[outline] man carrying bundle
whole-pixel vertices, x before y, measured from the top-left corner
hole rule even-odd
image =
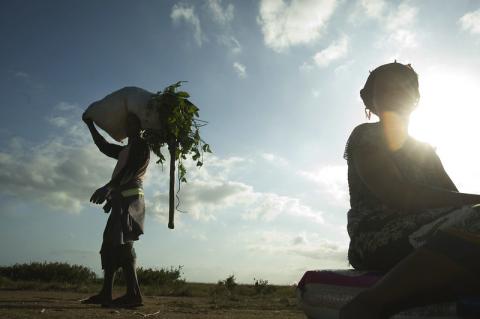
[[[138,117],[132,113],[128,113],[126,127],[126,134],[128,138],[128,145],[124,146],[109,143],[99,134],[92,120],[84,113],[82,119],[87,125],[95,143],[101,152],[110,157],[117,159],[117,163],[114,169],[111,180],[104,186],[96,190],[91,197],[90,201],[96,204],[106,203],[103,208],[106,214],[111,211],[104,231],[101,249],[101,262],[104,275],[103,287],[99,293],[82,301],[83,303],[96,304],[117,307],[131,307],[142,306],[142,297],[137,278],[135,262],[136,258],[133,244],[143,232],[143,226],[145,213],[144,198],[142,183],[149,161],[150,153],[148,145],[140,136],[141,123]],[[127,287],[127,291],[125,295],[112,301],[112,291],[115,272],[120,266],[123,270]]]

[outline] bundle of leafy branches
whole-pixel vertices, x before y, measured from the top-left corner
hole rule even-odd
[[[170,209],[169,228],[173,228],[173,190],[174,182],[175,162],[178,161],[178,177],[179,185],[183,182],[187,182],[186,175],[186,169],[183,163],[190,155],[192,160],[196,162],[197,167],[203,166],[203,156],[204,152],[211,153],[210,146],[200,137],[200,128],[208,123],[199,119],[199,108],[188,100],[190,96],[186,91],[177,91],[184,81],[180,81],[167,87],[161,92],[154,94],[149,102],[148,107],[150,111],[154,111],[153,114],[158,114],[160,123],[159,128],[145,130],[142,136],[146,141],[151,149],[158,157],[157,163],[163,164],[165,161],[165,157],[162,152],[162,148],[167,146],[170,154]]]

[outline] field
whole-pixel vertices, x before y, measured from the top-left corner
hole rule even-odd
[[[68,318],[167,318],[171,319],[190,318],[209,318],[250,319],[256,318],[301,319],[306,318],[296,305],[295,286],[272,286],[265,280],[258,280],[250,285],[237,284],[233,275],[215,284],[189,283],[180,278],[180,268],[174,268],[153,271],[148,269],[139,272],[145,279],[141,285],[144,296],[144,306],[134,309],[122,309],[102,308],[101,306],[80,304],[80,300],[97,292],[101,286],[101,279],[92,277],[90,273],[82,268],[77,268],[64,264],[37,264],[19,265],[15,267],[0,267],[0,318]],[[121,296],[126,289],[121,280],[117,280],[114,296]]]
[[[109,309],[98,306],[81,304],[79,300],[86,297],[86,293],[53,291],[9,290],[1,290],[0,295],[0,318],[78,318],[169,318],[173,319],[190,318],[219,318],[240,319],[261,318],[296,319],[305,318],[303,314],[298,310],[294,304],[280,302],[274,298],[256,299],[245,299],[230,303],[214,304],[210,298],[200,297],[184,297],[150,296],[145,297],[145,306],[135,309]]]

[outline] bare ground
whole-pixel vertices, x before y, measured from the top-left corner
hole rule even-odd
[[[93,305],[83,305],[78,301],[89,296],[89,294],[73,292],[16,290],[0,290],[0,319],[33,318],[64,318],[68,319],[89,318],[148,318],[157,319],[210,318],[247,319],[260,318],[267,319],[271,318],[280,319],[305,319],[304,315],[297,307],[293,298],[284,299],[267,298],[248,298],[226,301],[220,301],[207,297],[178,297],[146,296],[144,301],[145,306],[135,309],[111,309]]]

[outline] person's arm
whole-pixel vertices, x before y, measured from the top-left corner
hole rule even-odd
[[[436,167],[436,169],[439,175],[439,178],[442,184],[442,187],[447,189],[457,191],[458,193],[458,189],[450,177],[445,170],[442,163],[440,159],[436,153],[432,154],[434,155],[433,161]]]
[[[108,143],[105,139],[97,130],[92,120],[88,118],[85,118],[85,114],[82,118],[83,120],[87,125],[89,129],[92,136],[94,142],[97,146],[100,151],[111,158],[118,159],[119,154],[123,147],[119,145]]]
[[[143,145],[134,142],[130,147],[125,165],[120,169],[118,173],[113,176],[111,180],[105,185],[96,190],[91,197],[90,201],[96,204],[102,204],[111,190],[120,186],[120,184],[124,177],[132,178],[138,171],[143,166],[147,164],[149,153],[144,152],[149,152],[148,147],[144,149]]]
[[[145,165],[148,160],[149,152],[148,146],[143,143],[139,142],[133,142],[130,146],[130,150],[128,151],[128,155],[126,163],[116,175],[107,184],[108,187],[118,187],[121,181],[125,178],[131,178]]]
[[[362,180],[369,189],[382,201],[388,206],[405,211],[406,213],[422,209],[446,207],[459,206],[480,203],[480,195],[455,192],[439,188],[435,188],[410,182],[404,179],[392,159],[386,151],[374,148],[365,147],[356,149],[353,153],[353,161],[356,169]]]

